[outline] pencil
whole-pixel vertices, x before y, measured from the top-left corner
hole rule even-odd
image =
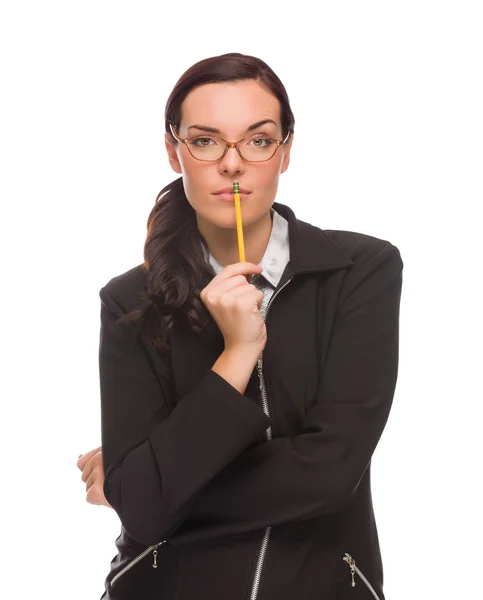
[[[245,262],[245,254],[243,234],[242,218],[240,201],[239,186],[239,182],[234,180],[233,187],[235,208],[237,229],[238,243],[240,262]]]

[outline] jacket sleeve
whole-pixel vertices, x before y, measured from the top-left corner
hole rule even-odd
[[[292,438],[279,438],[257,444],[242,453],[204,488],[186,520],[170,540],[173,545],[212,537],[258,529],[286,522],[301,520],[341,511],[356,491],[370,461],[388,418],[396,386],[398,367],[399,314],[403,264],[398,248],[388,243],[347,275],[340,294],[337,315],[316,402],[307,414],[302,431]]]
[[[194,390],[175,403],[172,396],[172,379],[169,359],[162,363],[162,369],[154,369],[149,354],[132,324],[119,324],[118,319],[125,313],[108,293],[105,286],[99,293],[101,300],[101,318],[99,352],[99,367],[101,402],[101,425],[105,496],[118,515],[127,532],[140,543],[149,545],[163,540],[184,521],[198,492],[241,452],[260,440],[271,421],[257,404],[242,395],[222,377],[210,369]]]

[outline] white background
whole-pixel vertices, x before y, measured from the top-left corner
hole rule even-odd
[[[405,267],[401,311],[399,378],[392,413],[373,460],[373,494],[385,570],[385,591],[387,600],[481,598],[481,425],[482,301],[481,224],[483,148],[482,21],[479,2],[415,1],[300,2],[186,3],[62,1],[3,2],[0,14],[1,96],[0,124],[2,305],[1,533],[2,571],[0,590],[2,598],[96,599],[101,597],[120,524],[113,510],[86,504],[84,484],[76,467],[77,456],[100,444],[100,406],[98,382],[99,289],[111,278],[141,263],[148,214],[160,189],[178,176],[168,166],[163,142],[165,101],[180,75],[193,63],[212,55],[237,51],[261,57],[279,74],[288,91],[297,123],[290,168],[281,178],[277,200],[292,207],[297,217],[323,228],[359,231],[387,239],[400,248]]]

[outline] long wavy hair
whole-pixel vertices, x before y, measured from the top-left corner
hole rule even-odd
[[[147,236],[144,246],[144,260],[142,267],[147,279],[147,290],[142,294],[143,305],[123,316],[120,322],[135,322],[144,329],[150,342],[161,351],[169,351],[169,333],[174,325],[180,323],[197,333],[202,332],[213,318],[200,298],[200,293],[213,277],[214,271],[205,258],[202,247],[208,253],[209,249],[197,225],[196,213],[186,197],[181,176],[160,190],[147,221]],[[199,86],[210,83],[233,82],[245,80],[255,80],[276,96],[280,103],[283,137],[294,128],[295,122],[285,87],[271,68],[259,58],[238,53],[229,53],[199,61],[188,69],[179,79],[168,98],[165,110],[165,130],[173,139],[174,145],[179,142],[172,136],[169,126],[170,122],[177,131],[181,120],[181,112],[183,101],[192,90]]]

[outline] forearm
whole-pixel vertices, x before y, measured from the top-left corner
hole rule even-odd
[[[244,394],[250,378],[251,374],[259,356],[263,349],[248,347],[238,347],[240,348],[225,349],[211,369],[214,371],[234,387],[239,393]],[[105,499],[102,503],[111,508],[111,505]],[[101,485],[101,495],[104,496],[103,489],[104,478]]]
[[[101,326],[99,358],[101,397],[101,421],[105,498],[118,514],[125,528],[136,541],[147,545],[165,539],[186,519],[200,491],[243,451],[261,438],[271,422],[260,406],[244,397],[229,381],[210,368],[195,387],[175,402],[171,366],[168,357],[160,359],[156,373],[147,355],[147,351],[134,327],[119,323],[119,318],[124,312],[103,288],[101,292]],[[230,354],[222,359],[222,372],[233,381],[230,374],[235,368],[241,372],[251,370],[256,361],[254,354]],[[242,380],[235,381],[235,385],[242,386]]]
[[[255,346],[246,346],[237,348],[225,349],[213,366],[212,370],[222,377],[236,389],[240,394],[244,394],[254,368],[263,349]]]

